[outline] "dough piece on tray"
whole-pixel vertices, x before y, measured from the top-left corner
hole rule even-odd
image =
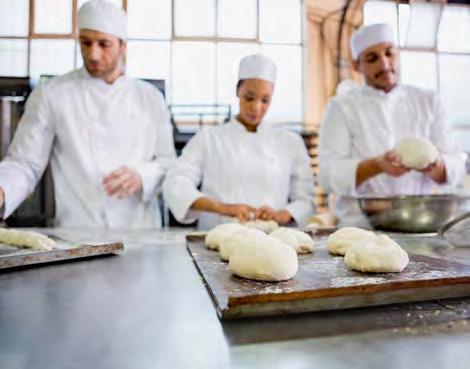
[[[407,252],[401,248],[398,244],[386,235],[379,235],[371,239],[364,241],[366,242],[359,241],[349,247],[346,252],[344,260],[345,264],[350,268],[362,272],[400,272],[409,264],[409,258]]]
[[[53,249],[55,245],[55,241],[47,236],[37,232],[31,231],[22,231],[10,229],[0,228],[0,243],[3,243],[19,247],[28,248],[35,250],[42,251],[49,251]]]
[[[370,231],[355,227],[345,227],[339,229],[333,233],[328,237],[327,242],[328,249],[331,254],[340,255],[344,255],[349,247],[353,244],[360,242],[365,242],[366,240],[375,238],[375,234],[371,231]]]
[[[290,246],[299,254],[302,253],[309,253],[313,251],[314,247],[314,242],[312,238],[306,233],[296,229],[284,227],[280,227],[272,232],[270,236],[278,239]]]
[[[258,219],[241,223],[246,227],[260,230],[268,234],[275,230],[275,229],[279,228],[279,224],[274,220],[265,220]]]
[[[222,240],[231,234],[242,229],[247,229],[243,225],[236,223],[225,223],[216,226],[210,230],[207,234],[205,238],[205,243],[208,248],[215,250],[219,250],[219,247]]]
[[[268,236],[262,231],[241,226],[242,229],[234,232],[229,235],[221,240],[219,249],[219,253],[222,260],[228,261],[233,253],[234,249],[248,238],[248,240],[253,238],[264,237]]]
[[[298,262],[297,255],[293,248],[285,244],[281,241],[270,236],[252,236],[244,237],[240,243],[234,249],[229,262],[229,268],[232,273],[241,277],[261,281],[267,281],[271,282],[288,280],[296,274],[298,269]]]

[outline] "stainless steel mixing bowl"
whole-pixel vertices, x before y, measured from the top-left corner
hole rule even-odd
[[[440,227],[460,214],[470,211],[470,195],[467,196],[446,194],[447,195],[410,195],[386,197],[387,196],[358,196],[356,198],[363,213],[374,228],[387,231],[420,233],[421,232],[436,232]]]

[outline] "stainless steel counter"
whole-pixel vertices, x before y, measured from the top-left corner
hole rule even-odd
[[[185,248],[183,233],[178,231],[152,231],[97,233],[56,229],[49,232],[83,241],[99,237],[108,240],[123,240],[127,247],[124,254],[0,273],[0,369],[111,368],[115,369],[180,368],[316,368],[468,368],[470,363],[470,299],[446,300],[363,309],[359,309],[220,323],[211,301]],[[470,250],[455,249],[436,237],[412,238],[401,238],[401,242],[409,251],[430,255],[438,255],[470,263]]]

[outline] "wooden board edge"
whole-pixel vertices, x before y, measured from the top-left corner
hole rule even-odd
[[[0,262],[0,270],[8,269],[18,267],[37,265],[56,262],[96,256],[109,254],[118,252],[124,250],[124,245],[120,241],[115,243],[95,245],[83,245],[79,247],[73,247],[65,249],[57,249],[49,251],[33,252],[24,254],[12,255],[7,259],[9,260]]]
[[[316,312],[334,310],[341,310],[353,308],[365,308],[375,306],[426,301],[432,300],[465,297],[470,296],[470,283],[465,284],[450,286],[436,286],[428,288],[411,289],[392,291],[386,291],[370,295],[346,296],[339,296],[297,300],[288,302],[280,301],[257,303],[251,303],[228,308],[222,310],[220,315],[222,320],[231,320],[247,318]]]

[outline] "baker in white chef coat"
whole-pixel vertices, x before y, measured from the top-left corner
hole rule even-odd
[[[162,94],[150,84],[124,76],[123,60],[126,52],[127,20],[123,10],[104,0],[91,0],[83,5],[78,12],[79,39],[84,63],[84,67],[54,79],[34,90],[28,100],[25,111],[5,158],[0,164],[0,203],[3,207],[3,218],[7,218],[34,189],[50,159],[54,183],[57,226],[74,227],[133,228],[160,226],[160,214],[156,195],[168,167],[175,156],[169,113]]]
[[[313,176],[307,151],[301,137],[294,133],[271,127],[263,118],[270,105],[276,77],[276,67],[273,61],[265,56],[258,54],[246,56],[240,61],[239,72],[239,80],[236,92],[239,99],[239,114],[226,124],[201,130],[188,142],[175,166],[170,169],[163,185],[165,199],[177,220],[184,223],[199,219],[199,229],[208,229],[216,225],[227,221],[232,217],[244,221],[254,218],[265,220],[275,220],[281,224],[286,224],[293,221],[302,226],[314,211]]]
[[[392,27],[387,24],[375,24],[360,28],[352,35],[350,44],[353,58],[353,68],[362,74],[366,83],[365,86],[351,87],[333,97],[327,106],[320,132],[319,153],[319,182],[327,192],[337,194],[336,211],[343,225],[368,226],[355,201],[344,197],[348,195],[366,194],[379,195],[411,195],[448,192],[460,183],[465,173],[465,155],[459,152],[441,102],[435,93],[398,83],[398,50],[396,46]],[[392,149],[398,140],[406,137],[420,137],[429,139],[437,148],[440,154],[436,162],[421,171],[411,170],[403,166],[400,157]]]

